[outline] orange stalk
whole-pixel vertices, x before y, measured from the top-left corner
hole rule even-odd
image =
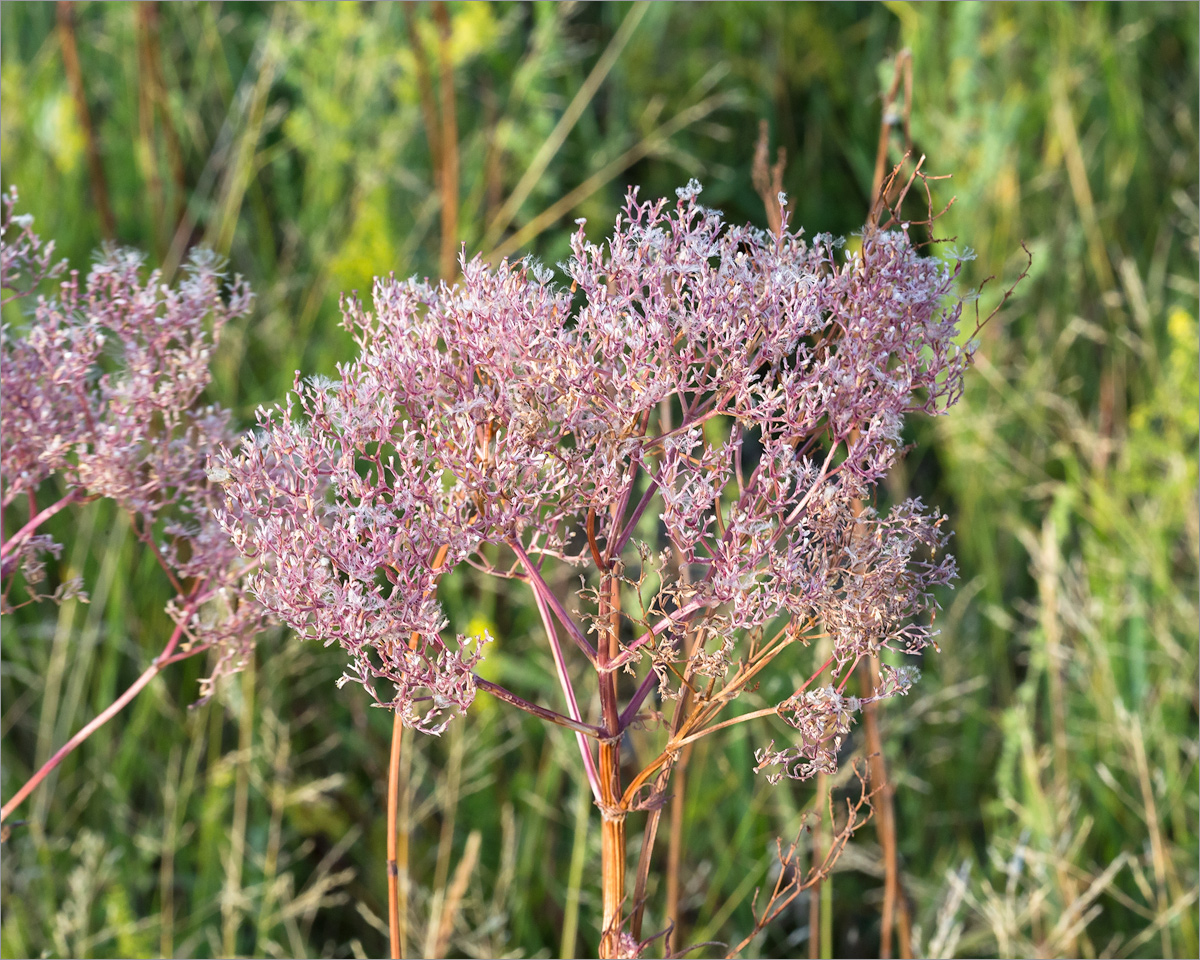
[[[403,957],[399,933],[399,872],[397,852],[398,833],[397,829],[399,781],[399,773],[403,727],[400,711],[396,709],[394,717],[389,766],[387,801],[387,868],[389,899],[389,925],[390,955],[393,960],[399,960]]]
[[[626,856],[625,813],[620,809],[619,768],[619,743],[602,741],[599,750],[599,773],[603,803],[601,840],[602,866],[602,935],[599,954],[601,958],[617,957],[618,943],[622,925],[622,907],[625,897],[625,860]]]

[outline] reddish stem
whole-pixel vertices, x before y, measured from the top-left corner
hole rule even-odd
[[[599,738],[605,736],[605,731],[593,725],[585,723],[533,703],[522,698],[503,687],[474,674],[475,682],[478,688],[492,694],[501,700],[542,719],[573,730],[580,734]]]
[[[541,595],[535,590],[533,594],[548,637],[559,680],[568,706],[568,712],[572,719],[582,722],[582,717],[566,665],[564,655],[548,609]],[[601,797],[597,770],[590,748],[582,733],[576,731],[576,740],[583,760],[588,781],[595,799],[598,803]]]
[[[184,633],[184,625],[196,606],[194,600],[184,612],[163,651],[126,691],[69,740],[34,774],[0,810],[0,824],[4,821],[62,761],[97,730],[123,709],[166,665]]]
[[[554,594],[518,540],[514,539],[509,544],[528,572],[534,588],[574,641],[586,655],[591,663],[595,664],[597,655],[595,650]]]
[[[80,499],[80,495],[77,490],[73,490],[59,500],[34,515],[0,547],[0,559],[6,558],[12,551],[37,530],[40,525],[66,507]]]

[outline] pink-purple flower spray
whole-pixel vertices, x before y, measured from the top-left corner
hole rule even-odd
[[[560,275],[535,263],[464,261],[457,285],[378,279],[370,308],[352,296],[342,306],[360,354],[332,377],[299,378],[284,405],[260,411],[258,430],[213,460],[208,476],[225,487],[221,521],[239,550],[257,564],[249,587],[266,608],[304,635],[343,646],[350,658],[345,674],[416,729],[436,734],[482,690],[573,730],[603,822],[603,956],[628,955],[639,940],[647,855],[630,902],[625,895],[625,818],[633,810],[657,811],[682,748],[716,729],[773,716],[778,731],[757,751],[757,768],[773,779],[830,772],[863,700],[844,692],[857,663],[874,655],[916,655],[932,642],[933,590],[955,576],[942,518],[914,499],[877,512],[873,490],[901,454],[904,416],[942,413],[958,399],[970,353],[956,342],[962,301],[953,293],[957,266],[920,255],[905,230],[867,229],[852,254],[831,237],[733,226],[698,203],[694,182],[673,203],[641,201],[633,190],[607,241],[589,242],[581,222]],[[479,575],[526,584],[539,611],[562,690],[536,705],[479,676],[476,667],[495,638],[450,636],[436,595],[439,576],[465,563]],[[654,759],[626,779],[621,745],[637,726]],[[886,665],[871,700],[906,693],[913,668]],[[759,681],[768,665],[795,680],[782,701],[764,702]]]

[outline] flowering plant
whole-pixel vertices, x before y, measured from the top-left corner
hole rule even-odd
[[[630,913],[625,891],[625,819],[633,810],[648,810],[653,824],[681,749],[717,728],[777,716],[790,740],[760,748],[757,768],[773,779],[832,771],[861,700],[844,692],[856,663],[883,650],[915,655],[931,643],[932,590],[955,576],[940,517],[913,499],[880,514],[869,505],[873,488],[900,455],[902,419],[911,412],[941,413],[958,398],[970,353],[955,343],[961,303],[952,293],[957,268],[919,255],[905,230],[866,229],[859,251],[844,256],[833,237],[732,227],[700,204],[694,181],[671,207],[630,194],[609,240],[597,245],[576,231],[562,287],[537,263],[464,261],[458,286],[378,279],[371,312],[353,296],[342,307],[361,354],[330,378],[298,379],[284,405],[259,412],[259,430],[214,460],[209,476],[226,487],[222,521],[240,551],[259,564],[249,586],[265,607],[305,635],[341,644],[351,657],[345,674],[414,728],[436,734],[482,690],[572,730],[603,822],[603,956],[636,956],[653,831],[648,829]],[[459,565],[530,587],[555,664],[562,698],[556,707],[528,702],[475,672],[490,636],[449,638],[435,591],[440,574]],[[797,680],[783,701],[724,717],[738,698],[754,699],[761,673],[777,659]],[[648,726],[655,759],[625,779],[621,749],[627,736]],[[915,671],[886,665],[870,700],[906,693]],[[594,717],[576,692],[585,665],[600,706]],[[573,605],[557,586],[563,569],[581,573]]]
[[[239,668],[249,653],[265,611],[242,591],[246,565],[214,518],[221,491],[205,477],[207,457],[234,437],[226,410],[198,402],[210,379],[208,363],[223,324],[248,312],[253,296],[238,278],[224,292],[221,265],[213,254],[199,250],[192,256],[176,289],[167,286],[157,271],[142,279],[142,257],[131,251],[109,249],[97,260],[83,285],[74,271],[61,284],[57,298],[38,297],[27,326],[0,328],[0,509],[8,517],[25,505],[24,521],[0,543],[0,609],[10,613],[15,584],[22,581],[30,602],[46,598],[37,591],[45,576],[45,555],[58,556],[61,546],[40,530],[50,518],[67,508],[104,497],[115,501],[128,515],[135,535],[155,557],[176,593],[166,609],[177,626],[161,653],[129,689],[59,751],[4,807],[1,820],[83,739],[114,714],[168,664],[209,650],[217,652],[212,676],[202,684],[202,696],[210,693],[213,676]],[[33,232],[31,216],[15,214],[16,189],[5,195],[0,237],[0,285],[8,292],[3,303],[29,296],[41,281],[61,273],[65,265],[54,263],[53,243],[45,243]],[[68,581],[50,595],[57,600],[83,593],[81,582]],[[48,491],[54,491],[54,502],[41,506]]]

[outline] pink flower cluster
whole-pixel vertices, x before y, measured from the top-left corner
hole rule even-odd
[[[694,182],[672,207],[630,195],[609,239],[597,245],[577,230],[562,284],[536,262],[464,263],[458,285],[378,279],[371,310],[352,297],[342,305],[361,352],[332,378],[297,379],[293,398],[260,414],[259,430],[213,463],[228,500],[222,520],[239,549],[259,563],[251,588],[268,609],[308,636],[339,643],[351,654],[347,674],[420,729],[437,732],[475,696],[480,641],[448,638],[435,590],[439,574],[459,564],[533,585],[550,634],[553,616],[598,672],[625,670],[641,678],[621,718],[628,724],[656,685],[665,697],[679,676],[704,676],[719,684],[767,634],[801,649],[823,631],[832,641],[834,675],[885,649],[915,654],[931,642],[931,590],[954,576],[939,518],[911,500],[881,515],[863,504],[900,453],[904,415],[942,412],[958,398],[969,355],[955,343],[961,301],[952,295],[956,268],[918,254],[905,232],[868,231],[850,256],[831,238],[732,226],[699,203]],[[838,688],[795,694],[776,708],[800,737],[789,750],[764,752],[759,763],[799,777],[829,766],[854,707]],[[580,591],[574,616],[547,583],[551,567],[566,563],[617,579],[625,593],[619,654],[596,652],[612,612],[593,588]],[[907,676],[881,695],[907,690]]]
[[[224,278],[218,258],[206,251],[193,254],[176,289],[165,285],[157,271],[143,279],[142,257],[128,250],[109,250],[95,263],[83,285],[75,271],[61,284],[56,298],[39,297],[25,325],[0,330],[3,390],[0,399],[0,482],[4,510],[21,500],[29,502],[29,521],[2,544],[5,600],[18,567],[24,570],[27,587],[39,580],[42,553],[60,548],[37,529],[49,516],[73,503],[110,497],[129,513],[136,533],[155,554],[179,594],[168,608],[187,636],[179,655],[214,645],[220,650],[217,672],[238,665],[261,620],[263,610],[242,592],[241,579],[245,564],[216,521],[213,509],[221,503],[221,489],[207,482],[207,457],[234,437],[226,410],[198,402],[210,379],[209,361],[222,325],[250,310],[253,295],[238,278],[223,291]],[[14,216],[15,190],[4,201],[2,283],[12,299],[26,295],[51,272],[52,244],[43,244],[32,232],[30,218]],[[37,495],[49,492],[52,477],[60,499],[39,511]]]

